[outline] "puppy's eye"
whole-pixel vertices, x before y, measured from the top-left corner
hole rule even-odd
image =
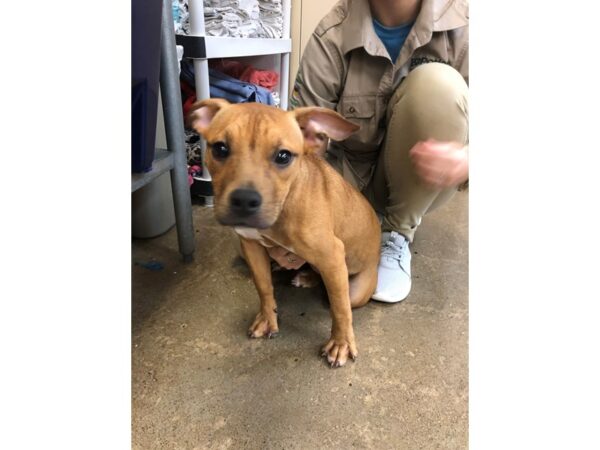
[[[292,162],[293,158],[293,154],[290,151],[286,150],[279,150],[275,156],[274,161],[277,165],[284,167],[288,165]]]
[[[224,159],[228,157],[230,152],[229,149],[225,143],[218,141],[220,142],[216,142],[211,145],[212,151],[213,156],[217,159]]]

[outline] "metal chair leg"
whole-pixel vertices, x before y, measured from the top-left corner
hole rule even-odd
[[[163,0],[161,28],[161,50],[160,83],[167,144],[168,149],[173,152],[173,168],[171,172],[171,178],[179,248],[184,262],[192,262],[195,246],[191,199],[188,181],[187,162],[184,134],[183,116],[180,89],[179,74],[171,2],[167,0]]]

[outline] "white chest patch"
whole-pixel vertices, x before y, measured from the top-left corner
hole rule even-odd
[[[269,236],[263,235],[256,229],[254,228],[238,227],[234,227],[234,231],[240,236],[246,239],[251,240],[255,240],[265,247],[273,247],[272,243],[267,243],[264,238],[265,236],[270,241],[284,248],[290,252],[295,253],[293,247],[287,247],[282,245]]]
[[[234,227],[234,231],[239,235],[249,240],[257,240],[262,241],[262,237],[256,228],[236,227]]]

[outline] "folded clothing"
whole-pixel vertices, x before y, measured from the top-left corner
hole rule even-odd
[[[205,29],[207,36],[217,36],[263,38],[281,38],[283,33],[282,0],[203,0],[204,9]],[[173,9],[178,8],[178,14],[174,14],[175,26],[176,33],[183,34],[190,34],[188,0],[173,0]]]
[[[283,38],[283,12],[281,0],[259,0],[259,21],[261,30],[259,32],[260,37],[273,38]]]
[[[272,95],[267,89],[257,85],[239,80],[209,67],[210,97],[223,98],[233,103],[255,102],[270,105],[274,105],[274,101]],[[193,64],[187,60],[183,60],[181,67],[181,79],[190,86],[195,86]],[[190,95],[184,104],[184,114],[189,113],[189,108],[195,99],[190,100]]]
[[[270,105],[274,105],[273,98],[268,90],[259,86],[236,79],[214,69],[209,69],[210,79],[210,89],[211,97],[217,97],[226,99],[233,103],[255,102]]]
[[[188,7],[188,0],[172,0],[173,2],[172,6],[174,13],[173,13],[175,32],[177,34],[190,34],[189,12]],[[177,8],[177,13],[174,12]]]
[[[210,67],[237,79],[261,86],[271,91],[277,86],[279,79],[279,74],[274,71],[260,70],[253,67],[249,64],[245,64],[237,61],[227,60],[216,60],[209,63]]]
[[[204,0],[204,13],[206,34],[210,36],[254,37],[258,37],[259,23],[259,7],[258,0]]]

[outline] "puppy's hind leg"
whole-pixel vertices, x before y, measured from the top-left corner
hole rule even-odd
[[[349,288],[351,307],[356,308],[363,306],[369,301],[377,286],[377,265],[374,268],[366,270],[350,276],[349,283]]]

